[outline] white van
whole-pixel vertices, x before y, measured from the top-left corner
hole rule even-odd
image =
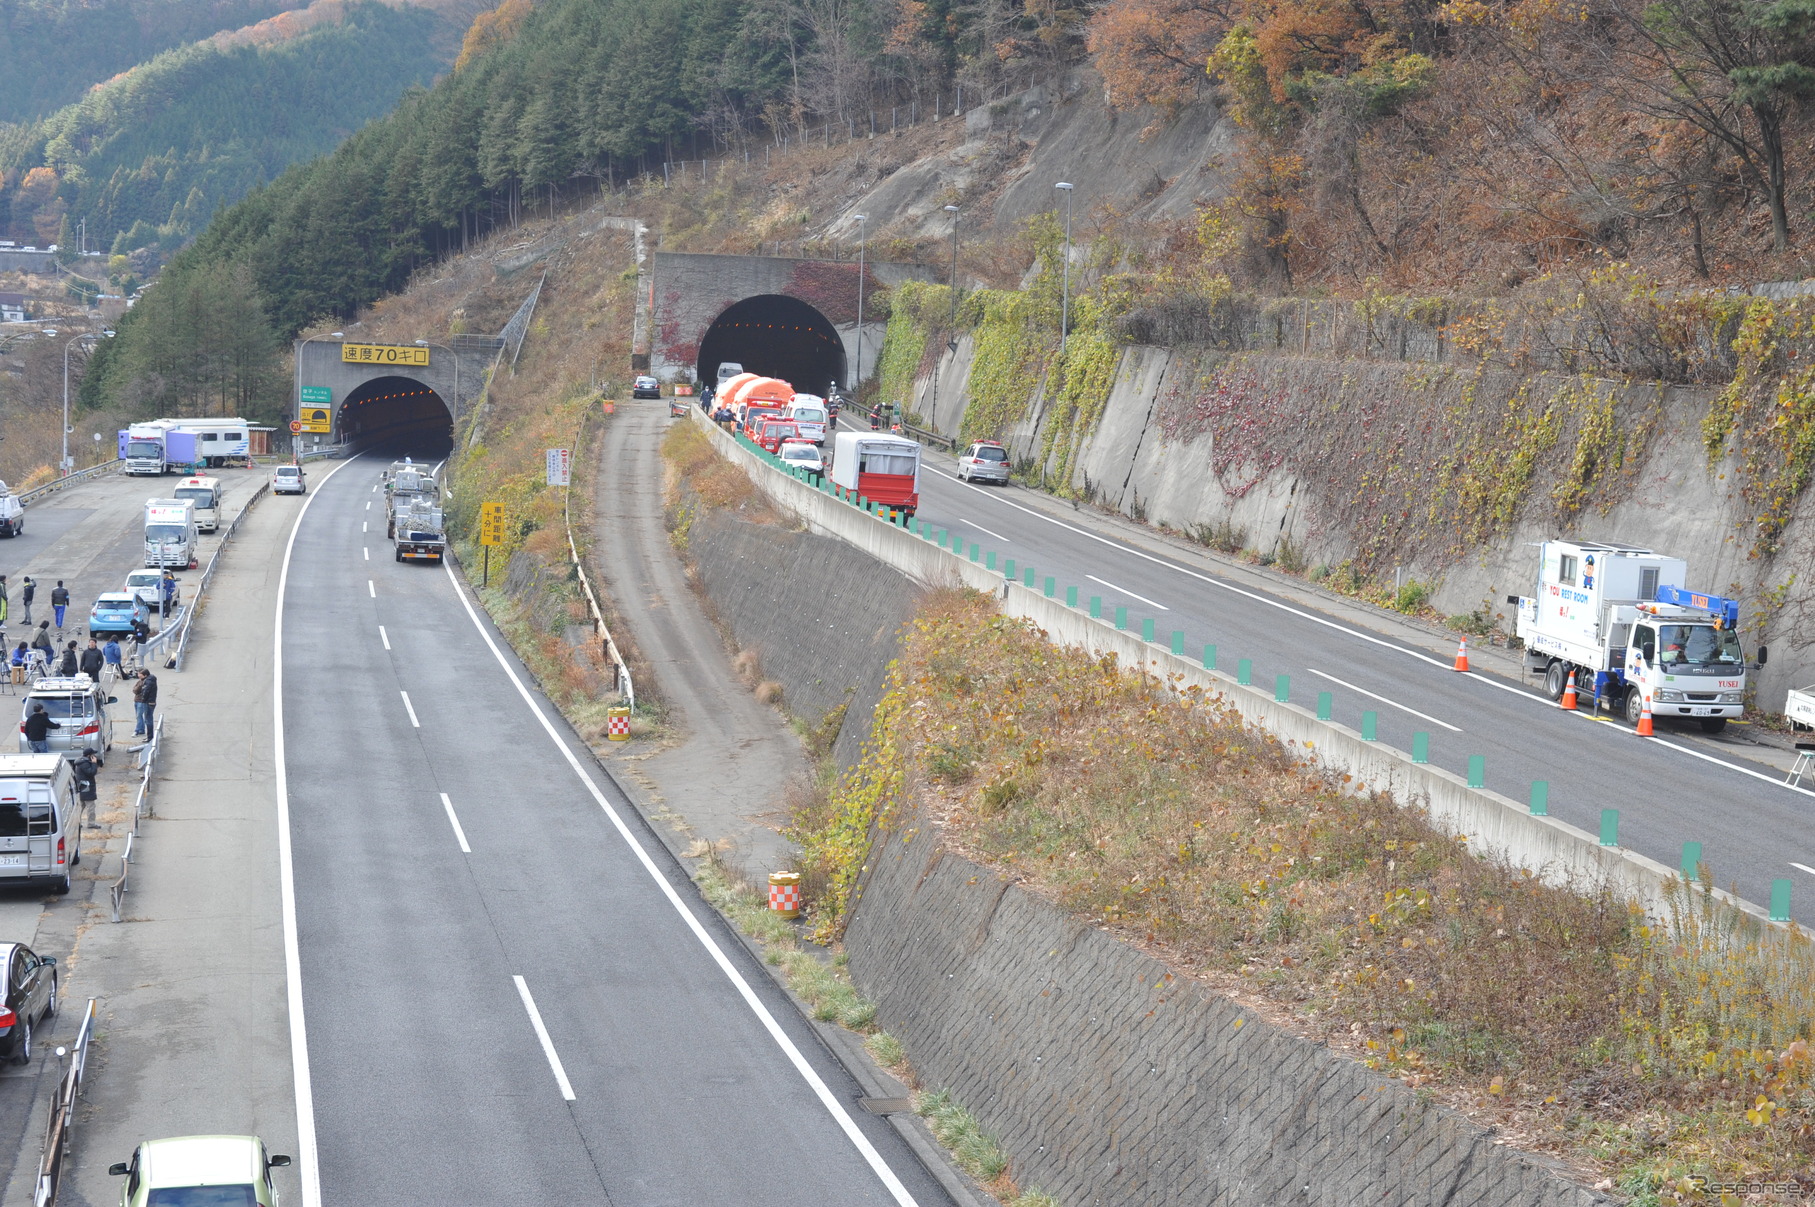
[[[24,512],[23,505],[4,482],[0,482],[0,534],[9,538],[23,533]]]
[[[828,422],[828,413],[824,399],[820,396],[796,392],[783,415],[796,423],[802,437],[817,446],[824,447]]]
[[[715,394],[722,391],[725,383],[730,379],[745,373],[744,367],[740,363],[727,361],[719,364],[716,371]]]
[[[196,557],[198,540],[194,504],[188,499],[148,499],[145,505],[145,566],[187,568]]]
[[[73,765],[60,754],[0,754],[0,884],[46,879],[56,893],[67,893],[72,885],[72,868],[79,863],[82,819]]]
[[[179,482],[174,492],[174,497],[180,500],[188,500],[193,503],[195,521],[199,531],[214,532],[218,527],[218,516],[222,492],[220,480],[213,477],[195,476],[186,478]]]

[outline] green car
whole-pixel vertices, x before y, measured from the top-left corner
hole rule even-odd
[[[122,1207],[276,1207],[279,1198],[272,1183],[270,1169],[291,1165],[290,1156],[269,1156],[261,1140],[253,1136],[207,1135],[145,1141],[137,1147],[130,1162],[112,1164],[109,1173],[127,1178],[121,1199]]]

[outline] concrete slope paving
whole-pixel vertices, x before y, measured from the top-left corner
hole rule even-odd
[[[1131,631],[1152,617],[1157,640],[1168,646],[1176,629],[1193,656],[1215,643],[1221,669],[1234,674],[1240,659],[1249,659],[1254,683],[1267,688],[1287,674],[1292,700],[1313,706],[1320,691],[1332,693],[1335,720],[1358,729],[1363,711],[1377,713],[1379,740],[1409,751],[1418,732],[1428,733],[1430,762],[1465,775],[1471,754],[1485,757],[1486,785],[1524,801],[1534,779],[1548,782],[1550,813],[1594,833],[1600,831],[1603,808],[1619,809],[1619,843],[1675,868],[1685,841],[1700,842],[1718,880],[1754,902],[1768,902],[1773,878],[1794,880],[1793,916],[1806,926],[1815,922],[1815,838],[1806,821],[1815,791],[1790,789],[1738,726],[1716,739],[1679,723],[1659,721],[1656,741],[1639,741],[1626,725],[1563,713],[1522,679],[1515,659],[1477,649],[1472,676],[1452,671],[1455,644],[1330,595],[1229,563],[1119,517],[1107,517],[1019,487],[982,486],[957,481],[950,458],[932,453],[922,474],[919,519],[1015,561],[1018,578],[1031,566],[1042,589],[1047,576],[1078,588],[1081,605],[1099,595],[1106,619],[1125,606]]]
[[[662,440],[671,421],[666,406],[623,406],[606,422],[600,455],[595,540],[609,591],[651,667],[677,738],[652,754],[635,748],[614,756],[614,766],[646,792],[653,807],[672,801],[692,832],[720,847],[727,862],[759,884],[766,873],[791,865],[793,847],[775,831],[785,818],[784,787],[804,769],[799,741],[772,707],[760,703],[731,671],[722,638],[692,590],[664,525]]]
[[[292,562],[285,624],[283,693],[302,976],[324,1204],[604,1202],[629,1205],[942,1203],[946,1201],[884,1121],[854,1109],[859,1089],[726,927],[698,899],[689,880],[545,700],[513,683],[528,677],[468,605],[451,572],[395,562],[361,525],[381,504],[375,462],[360,462],[317,484]]]

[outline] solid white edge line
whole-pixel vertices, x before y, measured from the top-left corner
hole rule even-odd
[[[1753,778],[1808,797],[1815,797],[1815,791],[1786,783],[1775,776],[1744,767],[1727,760],[1657,736],[1651,736],[1645,740],[1730,769]]]
[[[286,544],[277,591],[273,644],[273,715],[274,775],[287,1007],[298,1130],[298,1148],[295,1163],[300,1181],[303,1207],[321,1207],[321,1187],[300,968],[300,949],[297,925],[295,883],[287,777],[283,698],[283,644],[285,599],[293,549],[303,518],[320,493],[309,494],[299,509]],[[322,483],[354,462],[349,459],[323,477]]]
[[[1139,601],[1164,611],[1169,609],[1164,605],[1128,590],[1113,583],[1094,575],[1086,574],[1085,577],[1117,593]]]
[[[525,981],[521,975],[513,975],[514,982],[540,1044],[553,1071],[563,1098],[568,1101],[574,1101],[576,1097],[546,1028]]]
[[[392,648],[384,625],[380,625],[378,628],[384,648],[388,651]]]
[[[471,850],[466,837],[447,793],[443,792],[440,797],[449,820],[455,833],[459,846],[463,853],[471,854]]]
[[[1011,538],[995,532],[971,520],[961,518],[958,522],[964,525],[981,531],[995,539],[1008,543],[1013,543]]]
[[[1388,698],[1337,678],[1314,668],[1306,668],[1313,674],[1351,690],[1434,724],[1459,733],[1464,731],[1459,727],[1418,711]]]
[[[400,691],[400,695],[413,727],[420,728],[420,724],[409,697],[407,691]]]
[[[1790,866],[1815,876],[1815,868],[1799,862],[1791,861]]]
[[[900,1207],[919,1207],[915,1200],[771,1012],[662,873],[660,868],[595,782],[531,694],[484,625],[449,562],[442,565],[470,619],[523,700],[653,881],[831,1116]]]

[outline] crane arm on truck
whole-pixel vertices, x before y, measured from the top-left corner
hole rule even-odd
[[[1708,594],[1689,591],[1673,584],[1658,587],[1655,603],[1706,612],[1713,616],[1715,628],[1737,627],[1739,620],[1739,606],[1738,601]]]

